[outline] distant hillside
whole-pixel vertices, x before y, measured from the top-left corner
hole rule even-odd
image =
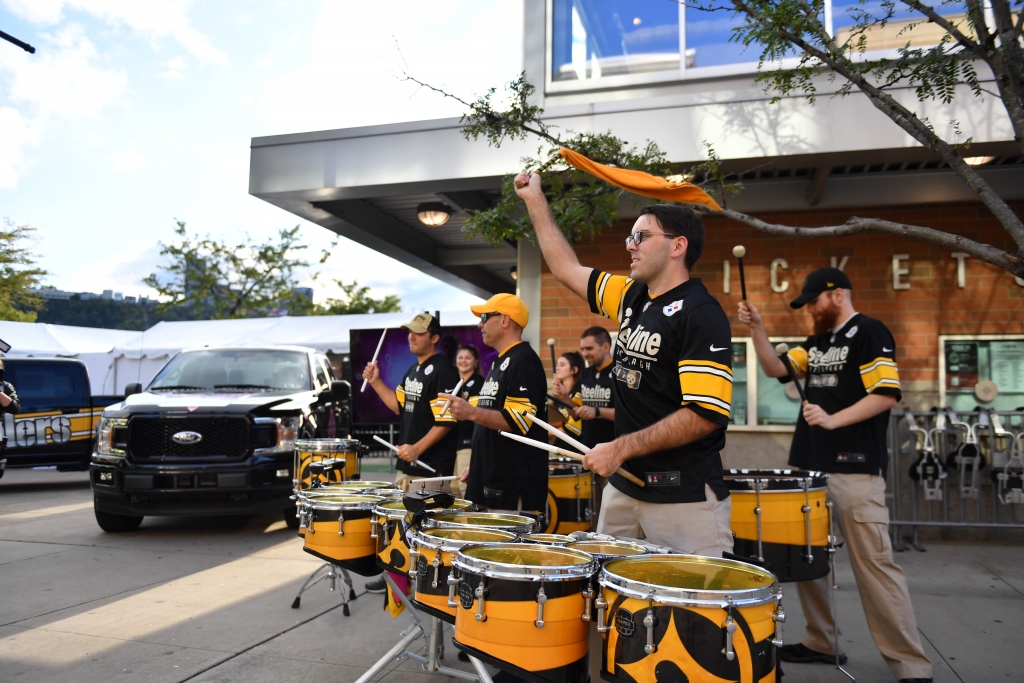
[[[38,313],[36,322],[63,325],[140,331],[162,321],[195,320],[192,309],[187,310],[181,307],[161,313],[155,312],[153,304],[147,305],[145,326],[143,320],[143,310],[140,304],[100,299],[81,300],[77,299],[63,300],[49,299]]]

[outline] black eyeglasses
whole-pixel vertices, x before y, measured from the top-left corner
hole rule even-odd
[[[640,230],[633,233],[624,240],[627,248],[632,244],[635,244],[638,248],[646,238],[652,236],[661,235],[669,237],[678,237],[679,235],[665,232],[659,233],[654,233],[644,230]]]
[[[485,324],[487,321],[489,319],[496,316],[501,316],[505,314],[498,312],[485,312],[480,315],[480,324]]]

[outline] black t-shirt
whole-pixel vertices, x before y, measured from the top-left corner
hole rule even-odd
[[[501,436],[498,432],[476,423],[473,435],[471,464],[466,497],[473,502],[495,509],[516,509],[521,498],[523,511],[544,511],[547,495],[548,452]],[[546,377],[540,359],[528,344],[520,342],[507,349],[497,357],[478,393],[470,398],[470,402],[482,408],[500,411],[507,424],[507,431],[546,443],[548,433],[524,416],[526,412],[536,415],[539,407],[546,404]]]
[[[613,386],[615,382],[612,373],[613,361],[609,360],[605,367],[599,369],[593,366],[585,368],[581,374],[580,380],[572,399],[578,404],[602,409],[614,409]],[[603,417],[597,417],[593,419],[581,421],[581,442],[591,448],[600,443],[604,443],[614,440],[615,436],[614,422]]]
[[[418,476],[451,476],[454,468],[457,437],[455,427],[456,421],[449,412],[445,417],[439,417],[442,406],[433,406],[439,393],[447,392],[454,389],[459,379],[457,371],[441,354],[435,354],[421,364],[412,365],[395,391],[401,410],[401,427],[398,445],[416,443],[435,426],[448,426],[452,427],[444,437],[420,455],[418,459],[436,469],[436,474],[400,459],[396,462],[400,472]]]
[[[468,421],[460,421],[457,427],[457,449],[462,449],[471,448],[472,442],[472,436],[474,429],[475,423]],[[474,373],[463,385],[460,391],[460,397],[468,401],[470,397],[478,394],[480,388],[484,382],[484,378],[478,373]]]
[[[709,485],[720,501],[730,495],[724,483],[721,455],[731,408],[732,388],[731,328],[723,310],[698,279],[691,279],[652,299],[646,285],[625,277],[593,270],[589,278],[588,297],[592,311],[619,322],[620,330],[614,353],[615,433],[620,436],[648,427],[683,407],[722,427],[698,441],[626,461],[623,467],[647,483],[642,489],[615,473],[608,481],[619,490],[636,499],[658,503],[705,502],[705,484]]]
[[[808,378],[805,384],[808,401],[833,414],[854,404],[869,394],[890,395],[900,400],[902,396],[895,356],[896,346],[890,331],[880,321],[856,313],[837,332],[808,337],[800,346],[790,350],[788,354],[799,378]],[[789,465],[803,469],[837,473],[885,474],[887,470],[886,434],[890,413],[886,411],[865,421],[830,431],[822,428],[809,426],[800,413],[791,447]],[[789,382],[788,376],[779,380]]]

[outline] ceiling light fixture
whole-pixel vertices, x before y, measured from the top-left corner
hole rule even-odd
[[[441,226],[447,223],[454,209],[443,203],[437,202],[431,202],[418,205],[416,210],[419,221],[425,225],[432,227],[436,227]]]
[[[973,157],[965,157],[964,160],[967,165],[974,167],[981,166],[989,163],[996,158],[993,156],[975,156]]]

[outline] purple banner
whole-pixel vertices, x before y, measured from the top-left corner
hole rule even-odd
[[[362,371],[372,358],[383,330],[350,330],[350,356],[355,390],[353,418],[355,423],[375,423],[398,422],[399,418],[386,407],[371,387],[367,385],[366,392],[359,393],[362,382]],[[401,381],[409,367],[416,362],[416,358],[409,350],[407,329],[388,329],[378,357],[378,365],[383,380],[388,387],[394,388]],[[474,345],[480,353],[481,374],[486,375],[497,355],[496,351],[483,344],[479,329],[475,325],[474,326],[442,327],[440,350],[444,349],[449,337],[454,338],[455,346],[466,344]]]

